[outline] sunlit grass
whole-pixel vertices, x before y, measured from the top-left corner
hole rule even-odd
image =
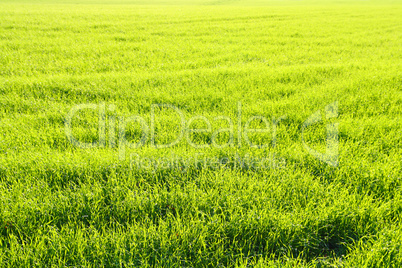
[[[401,186],[402,28],[402,6],[396,1],[363,1],[328,3],[293,1],[237,1],[159,2],[128,1],[95,3],[88,0],[79,6],[75,0],[65,4],[38,1],[24,4],[9,1],[0,5],[0,266],[43,267],[100,267],[157,266],[214,267],[225,266],[398,267],[402,265],[400,219],[402,205]],[[191,136],[193,143],[210,145],[208,149],[195,149],[184,140],[173,148],[155,150],[149,141],[139,149],[128,149],[123,160],[119,156],[119,125],[122,119],[135,115],[141,116],[150,124],[152,104],[165,103],[179,108],[186,120],[201,115],[210,120],[213,131],[226,127],[225,122],[213,120],[218,116],[228,116],[238,128],[239,101],[241,105],[241,126],[245,125],[248,118],[258,115],[268,118],[271,128],[268,135],[251,135],[253,142],[270,144],[264,150],[238,146],[239,132],[234,131],[234,144],[222,149],[213,147],[211,133],[198,133]],[[69,142],[65,133],[65,119],[71,108],[84,103],[114,105],[116,109],[107,111],[107,121],[116,120],[113,128],[108,127],[105,148],[79,149]],[[311,156],[303,147],[301,128],[307,118],[336,100],[339,104],[339,117],[323,121],[303,134],[310,147],[325,152],[325,124],[339,122],[339,166],[332,167]],[[239,156],[266,157],[274,153],[283,164],[258,168],[233,164],[205,166],[195,161],[196,157],[235,159]],[[72,123],[76,137],[85,142],[98,141],[98,110],[78,114]],[[163,144],[176,138],[180,123],[173,111],[157,111],[155,144]],[[152,160],[178,158],[178,164],[171,168],[139,168],[132,161],[135,156]],[[128,141],[140,141],[142,132],[138,124],[129,124],[125,131]],[[276,145],[272,143],[272,121],[284,117],[277,125]],[[215,139],[222,145],[228,141],[229,135],[224,133]],[[110,143],[111,128],[115,131],[115,146]],[[192,126],[204,127],[199,121]]]

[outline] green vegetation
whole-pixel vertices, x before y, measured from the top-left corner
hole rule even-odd
[[[401,177],[402,37],[402,5],[396,1],[337,1],[325,2],[244,0],[240,1],[208,0],[189,3],[181,0],[147,1],[134,0],[106,1],[6,1],[0,2],[0,267],[128,267],[149,266],[182,267],[266,267],[402,267],[402,231],[400,224],[402,209]],[[152,104],[171,104],[182,112],[187,122],[196,116],[202,116],[211,122],[211,131],[188,134],[191,141],[208,148],[196,148],[184,139],[172,148],[153,148],[150,135],[141,148],[129,148],[121,155],[122,137],[133,143],[140,141],[143,133],[138,122],[130,122],[121,136],[122,120],[134,115],[141,116],[150,127]],[[154,144],[160,145],[176,139],[182,126],[176,111],[156,108]],[[90,149],[77,148],[66,136],[65,123],[71,109],[81,104],[95,104],[97,109],[80,110],[71,121],[72,132],[80,142],[99,142],[99,112],[105,104],[106,134],[105,145]],[[306,150],[303,141],[316,151],[326,152],[326,124],[339,123],[339,165],[330,165],[319,160]],[[269,132],[249,134],[253,144],[269,144],[264,149],[250,147],[237,131],[240,108],[242,128],[252,116],[260,115],[269,120]],[[236,164],[237,158],[262,158],[272,155],[275,162],[261,168]],[[230,141],[230,133],[222,131],[213,139],[212,132],[228,127],[226,120],[213,120],[218,116],[230,117],[234,124],[233,143],[223,149],[213,145],[214,141],[221,145]],[[180,159],[169,167],[139,165],[136,160]],[[302,124],[317,111],[322,111],[322,121],[307,128],[302,138]],[[205,165],[193,160],[197,157],[229,159],[220,165]],[[338,117],[326,118],[325,107],[338,102]],[[201,129],[207,126],[202,120],[194,120],[190,127]],[[264,128],[263,120],[254,120],[249,128]]]

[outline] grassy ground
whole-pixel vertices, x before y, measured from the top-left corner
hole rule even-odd
[[[402,209],[401,179],[402,35],[402,5],[395,1],[335,1],[326,3],[295,1],[203,1],[191,2],[153,1],[105,1],[101,5],[91,1],[48,2],[47,1],[3,1],[0,5],[0,267],[80,267],[183,266],[187,267],[260,266],[292,267],[297,266],[326,267],[400,267],[402,263],[400,222]],[[128,148],[122,139],[139,143],[143,133],[138,122],[127,123],[125,131],[121,131],[130,116],[141,116],[150,129],[152,104],[171,104],[181,111],[187,123],[195,116],[202,116],[211,122],[211,131],[188,134],[190,141],[205,148],[196,148],[184,139],[172,148],[157,149],[153,146],[150,132],[141,148]],[[105,146],[88,149],[77,148],[66,136],[66,119],[73,106],[92,103],[97,107],[78,112],[71,124],[75,137],[81,141],[99,142],[99,113],[104,105],[107,123]],[[163,145],[180,135],[180,120],[173,109],[156,109],[154,145]],[[326,124],[338,123],[339,165],[326,164],[309,153],[302,142],[319,152],[325,152]],[[269,144],[266,148],[252,148],[238,132],[239,123],[244,128],[251,117],[257,115],[268,119],[269,132],[249,134],[254,144]],[[250,161],[241,167],[236,159],[259,158],[271,157],[266,166],[254,167]],[[317,111],[322,111],[322,120],[302,133],[303,123]],[[325,107],[336,102],[338,106],[338,117],[326,118]],[[194,120],[189,126],[200,129],[208,127],[205,120]],[[163,167],[155,162],[178,158],[174,165]],[[264,128],[264,120],[253,120],[252,127]],[[207,165],[197,158],[224,162]],[[230,127],[232,122],[234,131],[212,132]],[[230,120],[213,120],[218,116],[227,116]]]

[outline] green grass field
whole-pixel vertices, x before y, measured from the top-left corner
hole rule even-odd
[[[102,0],[56,0],[5,0],[0,3],[0,267],[391,267],[402,267],[402,195],[401,191],[402,157],[402,3],[398,1],[199,0],[190,2],[182,0]],[[325,154],[330,143],[330,162],[313,154]],[[76,142],[93,144],[92,148],[80,148]],[[314,124],[306,125],[308,118],[316,119]]]

